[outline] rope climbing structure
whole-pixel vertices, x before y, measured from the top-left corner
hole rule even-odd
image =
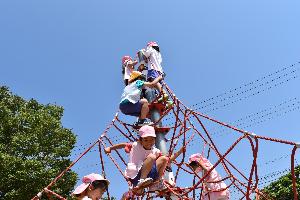
[[[222,122],[207,115],[189,108],[179,100],[167,84],[163,83],[164,90],[168,93],[169,99],[174,103],[170,105],[165,102],[167,101],[159,102],[157,100],[160,96],[156,97],[151,89],[145,93],[149,103],[150,113],[148,117],[154,123],[150,124],[155,128],[157,136],[156,141],[156,147],[159,148],[164,155],[170,157],[178,149],[183,147],[186,149],[179,158],[170,163],[164,173],[162,185],[155,190],[150,190],[149,187],[143,189],[143,193],[137,193],[124,173],[126,165],[126,152],[117,150],[110,154],[105,154],[104,149],[109,146],[116,144],[117,141],[128,142],[133,142],[138,140],[138,127],[123,120],[121,115],[117,112],[114,118],[100,135],[97,141],[94,142],[87,148],[75,159],[71,165],[54,178],[52,182],[38,193],[32,200],[37,200],[44,194],[50,199],[65,199],[68,197],[64,197],[51,190],[55,183],[60,179],[89,152],[93,149],[97,149],[99,153],[101,173],[108,178],[118,177],[128,183],[128,191],[124,193],[122,199],[154,199],[160,197],[167,199],[214,199],[209,197],[209,192],[219,192],[225,190],[229,190],[232,196],[238,197],[238,199],[272,199],[264,194],[259,185],[262,180],[258,173],[259,167],[257,163],[261,150],[258,146],[263,142],[269,142],[284,145],[291,148],[290,159],[290,166],[292,177],[294,200],[299,199],[296,188],[295,165],[295,154],[300,145],[294,142],[267,137],[246,131],[227,123]],[[211,161],[212,167],[202,176],[194,172],[188,164],[188,156],[196,151]],[[208,127],[209,123],[230,130],[235,137],[226,148],[222,145],[216,143],[211,131]],[[251,165],[248,171],[239,169],[239,163],[232,161],[231,153],[241,144],[245,148],[249,148],[247,156],[241,155],[239,162],[245,162],[244,159]],[[208,185],[207,179],[210,173],[217,168],[222,175],[222,179],[217,181],[226,183],[226,188],[212,190],[206,186]],[[113,165],[113,169],[110,167],[109,171],[114,170],[114,173],[108,173],[107,168],[108,162]],[[170,119],[167,126],[163,126],[163,120],[167,118]],[[107,190],[107,195],[110,200],[111,195]],[[159,184],[155,182],[150,185]]]

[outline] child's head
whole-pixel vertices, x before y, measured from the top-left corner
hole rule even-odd
[[[134,67],[137,63],[137,61],[132,59],[130,56],[123,56],[122,61],[122,71],[123,75],[125,72],[125,68],[128,67],[133,69]]]
[[[109,181],[102,176],[98,174],[93,173],[83,177],[82,180],[83,183],[76,188],[73,193],[73,195],[80,198],[80,197],[87,196],[93,199],[100,199],[105,191],[106,191],[109,184]]]
[[[149,42],[148,41],[147,47],[151,47],[157,51],[157,52],[161,52],[160,51],[159,47],[157,43],[153,41]]]
[[[197,161],[193,161],[189,163],[189,166],[193,169],[191,170],[195,171],[200,167],[201,167],[199,163]]]
[[[141,80],[145,81],[145,77],[141,72],[137,71],[133,71],[130,76],[130,78],[128,82],[131,83],[137,80]]]
[[[143,126],[139,129],[140,141],[143,147],[148,150],[152,148],[154,146],[155,142],[156,135],[155,133],[155,129],[151,126],[146,125],[144,126]]]
[[[192,168],[193,171],[198,172],[203,169],[203,165],[202,167],[204,159],[202,155],[198,153],[197,154],[193,154],[189,157],[189,161],[188,165]]]

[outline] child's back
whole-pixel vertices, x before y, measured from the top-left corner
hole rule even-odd
[[[198,162],[198,167],[194,169],[196,173],[202,172],[202,176],[206,176],[205,181],[205,186],[203,190],[203,200],[213,199],[216,200],[226,200],[230,199],[230,194],[226,184],[225,183],[220,175],[216,170],[217,169],[210,170],[214,167],[213,166],[209,160],[200,154],[198,153],[190,156],[189,161],[190,164],[194,162]],[[207,174],[209,170],[210,172],[211,173]]]
[[[145,51],[145,55],[148,59],[148,63],[147,64],[148,70],[155,70],[161,73],[162,75],[163,71],[161,64],[162,62],[162,57],[160,52],[158,44],[155,42],[149,42]]]

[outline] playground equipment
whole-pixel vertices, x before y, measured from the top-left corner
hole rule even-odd
[[[156,96],[153,90],[146,90],[146,97],[150,103],[149,107],[151,111],[149,116],[156,130],[156,146],[161,150],[163,154],[169,156],[173,154],[176,148],[186,146],[187,150],[196,144],[199,152],[208,157],[214,155],[213,167],[209,172],[217,167],[223,169],[223,179],[227,184],[227,188],[241,199],[245,199],[249,200],[255,197],[257,199],[271,199],[267,195],[262,192],[258,186],[260,179],[258,175],[258,167],[257,163],[260,141],[266,141],[291,146],[291,168],[294,196],[294,200],[299,199],[296,188],[295,165],[295,154],[300,145],[294,142],[266,137],[246,131],[215,119],[200,112],[197,112],[184,105],[176,96],[167,84],[163,83],[163,85],[173,103],[173,107],[168,107],[165,101],[159,103],[157,100],[160,96]],[[151,185],[158,184],[158,181],[147,186],[142,194],[137,194],[136,190],[142,188],[131,188],[130,183],[124,175],[122,167],[126,165],[124,158],[124,152],[116,151],[116,153],[107,155],[119,173],[129,185],[129,191],[124,195],[124,199],[151,199],[161,197],[168,199],[200,199],[204,198],[203,190],[206,188],[205,182],[206,176],[201,177],[193,172],[187,165],[187,160],[186,155],[188,151],[183,153],[181,160],[170,163],[171,167],[166,170],[162,186],[152,192],[150,189]],[[51,190],[52,186],[85,155],[93,148],[98,145],[102,174],[107,175],[104,160],[103,148],[114,144],[114,137],[122,137],[122,141],[132,142],[138,139],[136,133],[137,127],[122,121],[117,113],[114,118],[96,141],[81,154],[68,168],[63,171],[46,187],[31,200],[37,200],[44,192],[49,198],[66,199],[58,194]],[[238,136],[222,154],[206,125],[208,122],[212,123],[231,130]],[[250,144],[244,148],[250,148],[251,158],[251,168],[248,174],[246,174],[230,161],[229,157],[231,152],[243,142]],[[174,122],[170,127],[163,126],[163,119],[167,116],[173,116]],[[193,181],[181,186],[180,177],[189,176],[193,177]],[[107,192],[108,199],[111,195]],[[209,151],[205,154],[205,148]]]

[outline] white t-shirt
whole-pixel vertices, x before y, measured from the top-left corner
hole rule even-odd
[[[162,57],[160,52],[156,51],[155,49],[150,46],[149,45],[144,53],[147,58],[148,58],[148,62],[147,64],[148,70],[149,70],[153,69],[162,73],[163,73],[163,70],[161,65],[162,61]]]
[[[125,171],[125,176],[132,179],[136,177],[139,171],[142,167],[144,161],[147,157],[151,153],[157,156],[157,158],[160,154],[160,150],[158,149],[154,146],[149,150],[144,149],[144,147],[139,143],[141,142],[134,142],[133,144],[132,142],[131,150],[129,154],[129,161],[127,165],[127,167]]]
[[[130,79],[130,76],[132,72],[134,69],[129,67],[125,67],[124,76],[124,80],[129,79]]]
[[[134,104],[138,102],[139,102],[143,85],[144,85],[144,81],[138,80],[136,80],[125,87],[123,93],[121,97],[121,102],[119,103],[123,103],[130,102]]]

